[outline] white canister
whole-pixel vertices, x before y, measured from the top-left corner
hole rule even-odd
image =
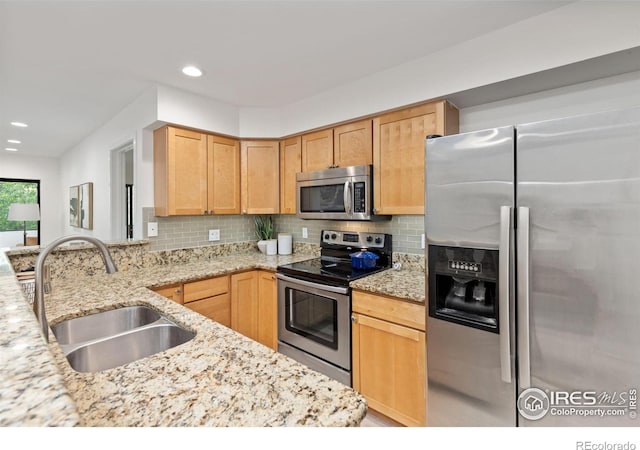
[[[266,252],[267,255],[276,255],[278,252],[278,240],[274,239],[270,239],[265,242],[267,243]]]
[[[288,255],[292,253],[292,234],[288,233],[278,233],[278,253],[281,255]]]

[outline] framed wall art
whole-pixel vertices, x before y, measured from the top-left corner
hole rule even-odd
[[[80,213],[79,190],[79,186],[71,186],[69,189],[69,214],[70,218],[69,222],[70,226],[76,227],[80,227]]]
[[[83,184],[79,186],[80,222],[80,227],[86,229],[93,229],[93,216],[92,212],[93,194],[93,182],[89,182]]]

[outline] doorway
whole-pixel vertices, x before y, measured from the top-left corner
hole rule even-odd
[[[35,220],[17,220],[10,217],[11,204],[35,204],[39,206],[35,209],[39,211],[40,199],[40,180],[22,179],[0,178],[0,248],[5,247],[9,247],[33,245],[40,245],[40,231],[41,219]]]
[[[111,227],[111,232],[113,240],[124,240],[133,238],[135,213],[134,156],[134,141],[132,140],[119,147],[111,151],[111,218],[112,222]]]

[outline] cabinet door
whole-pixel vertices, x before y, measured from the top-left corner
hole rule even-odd
[[[334,166],[343,167],[358,165],[372,164],[373,159],[372,154],[372,120],[363,120],[334,128],[333,132],[334,136]]]
[[[190,302],[185,304],[186,307],[207,317],[227,327],[231,327],[231,314],[230,297],[228,293],[227,293]]]
[[[231,275],[231,328],[236,331],[254,340],[258,340],[258,270]]]
[[[279,141],[241,141],[242,191],[242,214],[275,214],[279,212],[279,187],[280,183],[279,172]]]
[[[156,288],[151,289],[160,295],[176,302],[176,303],[183,304],[183,289],[182,284],[175,284],[173,285],[163,286]]]
[[[207,209],[207,147],[206,136],[197,132],[166,126],[154,132],[154,154],[155,214],[159,216],[178,215],[202,215]]]
[[[239,214],[241,209],[240,202],[240,152],[239,141],[215,135],[209,135],[207,146],[208,178],[208,214]]]
[[[281,141],[280,146],[280,214],[295,214],[297,209],[296,200],[296,174],[302,171],[301,154],[301,135]]]
[[[353,387],[365,396],[370,407],[407,426],[424,426],[426,411],[426,351],[425,332],[419,331],[353,312],[354,321],[352,329],[353,367]]]
[[[333,158],[333,129],[320,131],[306,134],[302,136],[302,172],[311,171],[324,170],[333,166],[334,163]]]
[[[446,102],[442,101],[414,107],[376,117],[373,121],[374,206],[377,214],[424,214],[425,180],[425,140],[427,135],[434,134],[444,135],[457,132],[457,111]]]
[[[268,271],[258,271],[258,278],[259,301],[258,310],[259,321],[258,328],[258,341],[264,345],[269,347],[277,351],[277,291],[275,273]]]

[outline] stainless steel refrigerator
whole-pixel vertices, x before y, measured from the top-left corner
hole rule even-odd
[[[531,123],[426,139],[426,200],[425,231],[428,245],[427,372],[428,376],[427,419],[428,426],[640,426],[636,398],[640,383],[640,108]]]

